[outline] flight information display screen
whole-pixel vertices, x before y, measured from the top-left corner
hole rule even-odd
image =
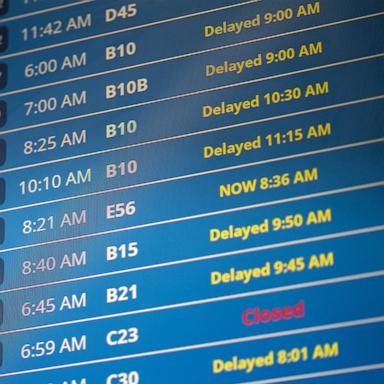
[[[384,40],[384,0],[36,0],[0,0],[0,384],[241,384],[306,383],[315,384],[384,383]]]

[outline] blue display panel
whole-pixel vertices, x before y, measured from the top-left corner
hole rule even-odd
[[[196,1],[4,0],[0,2],[0,384],[76,384],[213,383],[261,384],[288,383],[384,383],[384,261],[383,257],[384,204],[384,4],[382,0],[306,0]]]

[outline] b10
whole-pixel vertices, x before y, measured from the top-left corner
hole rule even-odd
[[[106,47],[105,52],[105,57],[106,61],[110,61],[115,59],[118,58],[122,58],[126,56],[134,56],[137,50],[137,47],[135,42],[129,42],[127,43],[123,43],[116,46],[110,46]]]
[[[137,161],[135,160],[131,160],[127,162],[122,162],[118,164],[110,164],[106,165],[106,177],[109,178],[114,178],[119,176],[132,175],[136,173],[138,168]]]
[[[131,120],[127,122],[121,122],[118,124],[110,124],[106,125],[106,129],[105,134],[107,139],[109,139],[113,138],[117,136],[123,136],[131,134],[134,134],[137,130],[138,125],[136,121],[137,120]]]

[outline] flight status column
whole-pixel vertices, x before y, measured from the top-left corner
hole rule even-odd
[[[384,383],[384,262],[382,249],[384,224],[384,4],[382,0],[212,0],[208,1],[98,0],[1,0],[0,5],[0,384],[35,384],[256,383]]]

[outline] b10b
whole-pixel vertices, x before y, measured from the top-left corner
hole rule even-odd
[[[142,93],[148,91],[148,80],[145,78],[141,78],[136,80],[131,80],[127,82],[123,82],[116,85],[114,84],[105,86],[105,95],[106,99],[111,99],[117,97],[123,97],[127,95],[132,95],[136,93]]]

